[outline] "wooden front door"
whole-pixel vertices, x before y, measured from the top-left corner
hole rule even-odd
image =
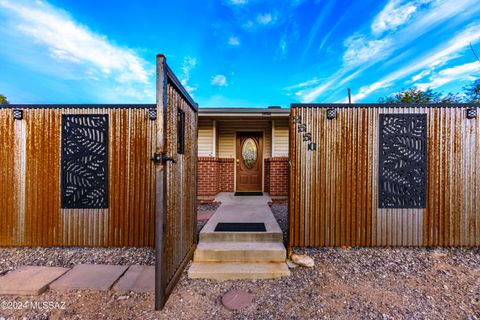
[[[261,192],[262,190],[263,147],[262,134],[261,132],[237,132],[236,147],[236,192]]]

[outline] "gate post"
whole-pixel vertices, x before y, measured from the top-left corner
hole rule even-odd
[[[165,215],[166,206],[165,195],[166,189],[164,175],[164,162],[161,160],[156,163],[155,176],[156,186],[155,217],[155,310],[160,310],[164,308],[165,301],[166,278],[165,280],[166,265],[163,257],[164,249],[164,237]],[[164,55],[158,54],[156,60],[156,109],[157,113],[156,128],[156,154],[152,156],[162,155],[165,150],[165,134],[167,99],[167,80],[166,59]]]

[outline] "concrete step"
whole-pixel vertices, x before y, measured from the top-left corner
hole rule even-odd
[[[215,232],[213,231],[209,232],[202,230],[200,234],[199,238],[201,242],[283,242],[283,236],[281,231],[261,232]]]
[[[189,278],[196,279],[234,280],[245,279],[271,279],[289,276],[290,272],[286,263],[284,262],[256,262],[252,263],[244,262],[193,262],[188,272]]]
[[[282,242],[200,242],[197,247],[195,252],[194,259],[195,262],[275,262],[285,262],[286,256],[286,250]]]

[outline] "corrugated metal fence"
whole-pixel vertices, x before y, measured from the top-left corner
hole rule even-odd
[[[480,246],[480,126],[478,118],[466,117],[469,109],[471,116],[478,111],[478,106],[472,105],[292,105],[290,132],[290,209],[289,246]],[[387,135],[389,129],[380,130],[382,115],[399,115],[426,114],[426,147],[425,205],[416,206],[380,206],[380,188],[389,188],[388,181],[379,185],[380,164],[380,148],[387,147],[379,142],[383,134]],[[414,140],[410,156],[423,148],[421,143]],[[386,173],[386,179],[394,178],[401,182],[403,177]],[[408,188],[400,191],[394,187],[391,192],[409,193]],[[399,126],[400,135],[411,129]]]
[[[0,108],[0,162],[1,166],[0,179],[0,246],[154,246],[155,190],[155,167],[150,159],[155,151],[156,135],[156,123],[149,119],[149,106],[76,105],[52,106],[17,105]],[[108,207],[101,209],[62,209],[61,201],[61,167],[62,115],[108,115]],[[13,117],[13,109],[23,110],[23,120],[15,120]]]

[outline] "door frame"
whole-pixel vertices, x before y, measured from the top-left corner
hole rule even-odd
[[[259,133],[261,134],[262,142],[262,157],[261,168],[262,166],[261,173],[261,191],[264,192],[264,176],[265,148],[265,129],[236,129],[234,133],[234,142],[233,140],[234,152],[234,192],[237,192],[237,168],[236,164],[237,150],[237,133],[243,133],[247,132],[252,133]]]

